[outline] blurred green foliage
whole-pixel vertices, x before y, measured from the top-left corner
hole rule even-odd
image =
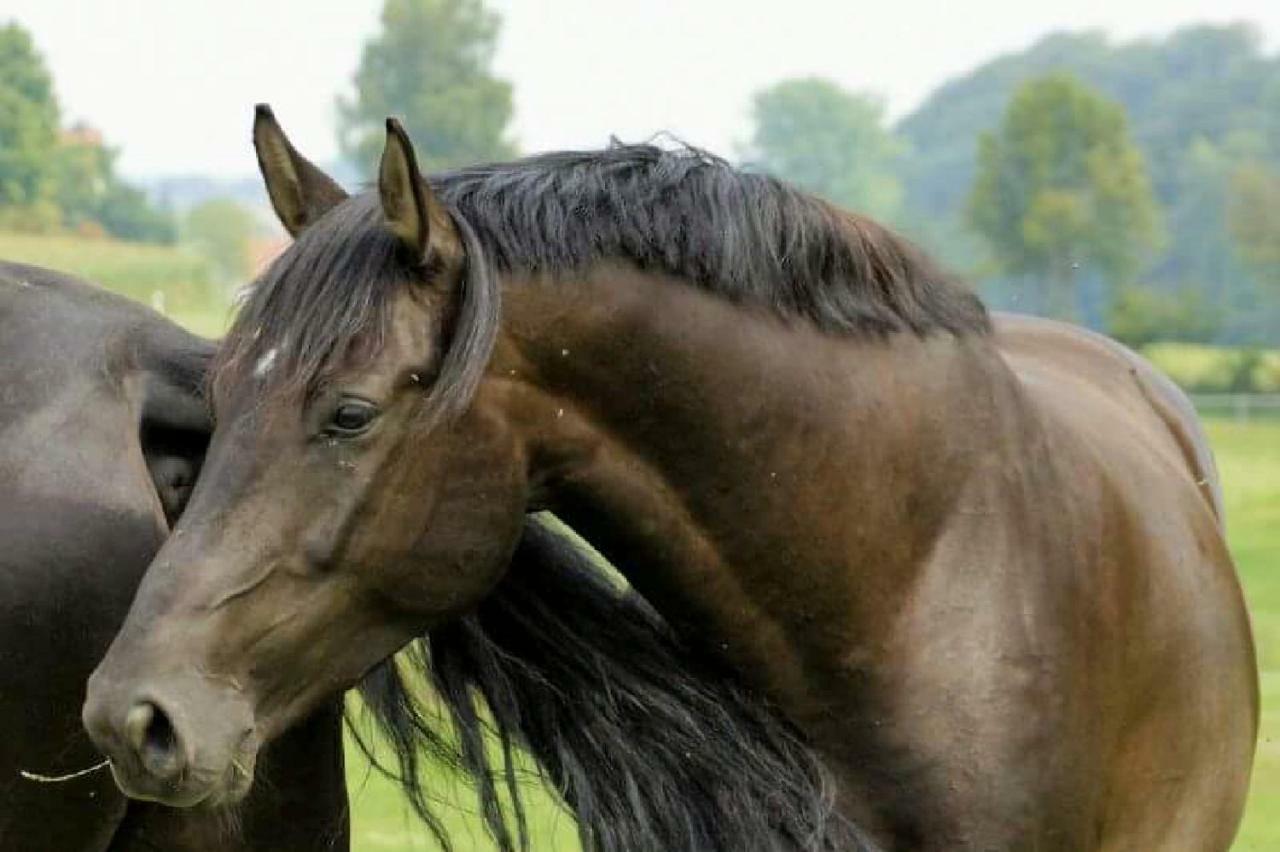
[[[1192,393],[1280,393],[1280,350],[1272,349],[1222,347],[1197,344],[1171,343],[1159,343],[1143,347],[1142,354],[1185,390]]]
[[[505,133],[513,112],[512,84],[493,75],[491,65],[500,23],[498,15],[488,10],[482,0],[385,0],[381,16],[381,31],[366,43],[354,81],[354,96],[338,98],[339,146],[349,163],[363,175],[374,173],[384,144],[386,116],[399,116],[413,141],[424,172],[483,161],[508,159],[516,149]]]
[[[0,28],[0,207],[34,209],[47,202],[52,194],[54,182],[54,161],[48,156],[58,140],[58,108],[54,99],[52,81],[28,33],[14,23]]]
[[[1111,336],[1134,348],[1140,348],[1161,340],[1176,340],[1196,343],[1213,341],[1222,325],[1222,313],[1219,308],[1208,303],[1201,293],[1195,290],[1167,291],[1139,285],[1130,285],[1122,288],[1112,300],[1107,319],[1107,330]]]
[[[1029,289],[1038,312],[1069,320],[1077,317],[1075,280],[1096,268],[1114,285],[1129,282],[1157,235],[1157,215],[1143,158],[1130,138],[1123,108],[1066,74],[1059,73],[1027,81],[1014,94],[998,128],[979,139],[979,168],[968,204],[969,221],[984,238],[1004,273],[1026,276],[1037,285]]]
[[[847,91],[831,81],[815,77],[783,81],[756,93],[752,100],[752,135],[742,154],[748,164],[800,186],[846,208],[884,220],[894,220],[899,216],[903,189],[895,167],[902,147],[886,127],[883,103],[875,96]]]
[[[1050,35],[1025,50],[996,58],[940,86],[919,108],[890,128],[876,99],[815,77],[782,81],[757,93],[745,157],[751,164],[904,229],[952,267],[969,275],[995,307],[1067,314],[1133,342],[1168,339],[1266,346],[1280,341],[1280,57],[1266,52],[1257,30],[1242,25],[1185,27],[1165,37],[1117,43],[1098,31]],[[380,30],[366,43],[351,94],[338,102],[341,150],[366,175],[375,167],[388,113],[403,116],[428,170],[511,156],[512,86],[491,72],[500,19],[482,0],[384,0]],[[53,82],[30,35],[15,24],[0,27],[0,230],[113,237],[170,243],[177,237],[174,216],[115,174],[115,152],[88,127],[63,128]],[[227,215],[223,237],[193,236],[214,263],[212,276],[229,280],[238,266]],[[1038,79],[1040,94],[1020,106],[1017,92]],[[1066,74],[1123,107],[1124,114],[1087,93]],[[1145,204],[1141,160],[1156,203]],[[1116,126],[1127,125],[1133,145],[1117,142]],[[1166,236],[1152,250],[1159,220]],[[1043,296],[1059,292],[1056,310]]]
[[[104,145],[96,133],[86,127],[60,128],[60,111],[51,77],[30,35],[14,22],[0,28],[0,229],[40,233],[66,228],[92,234],[104,232],[123,239],[171,243],[177,235],[171,214],[154,206],[140,190],[124,182],[115,172],[116,152]]]
[[[213,198],[195,205],[185,216],[182,229],[183,242],[208,259],[219,279],[226,284],[235,285],[243,283],[251,270],[251,242],[259,226],[252,212],[236,201],[228,198]]]
[[[1175,293],[1193,289],[1222,312],[1219,341],[1272,345],[1280,336],[1280,291],[1276,275],[1246,261],[1243,247],[1228,226],[1228,210],[1241,167],[1256,163],[1280,171],[1280,56],[1265,53],[1259,31],[1246,24],[1225,26],[1190,26],[1163,37],[1115,43],[1100,31],[1049,35],[1026,50],[998,57],[942,85],[894,129],[909,146],[901,165],[906,194],[906,229],[947,262],[974,275],[997,304],[1025,308],[1008,297],[1018,289],[1000,284],[998,274],[986,264],[982,244],[964,224],[967,197],[979,172],[979,136],[997,126],[1016,91],[1029,80],[1060,72],[1070,73],[1125,107],[1135,144],[1145,158],[1168,236],[1137,278],[1146,287]],[[1103,286],[1083,295],[1097,303],[1096,316],[1105,316],[1114,296]],[[1259,192],[1248,200],[1256,211]]]
[[[1256,160],[1240,166],[1233,175],[1228,211],[1228,224],[1243,259],[1257,273],[1259,280],[1280,290],[1280,170]]]

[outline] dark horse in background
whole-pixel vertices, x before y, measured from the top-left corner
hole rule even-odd
[[[105,769],[76,774],[102,761],[79,722],[85,680],[122,622],[140,578],[186,500],[212,428],[201,389],[213,347],[139,305],[48,270],[0,262],[0,588],[0,850],[213,852],[219,850],[315,852],[347,849],[346,799],[337,701],[326,701],[264,756],[269,778],[231,815],[126,801]]]
[[[149,569],[125,625],[90,682],[84,720],[127,791],[178,804],[243,794],[260,745],[426,630],[424,659],[462,731],[475,729],[470,686],[490,701],[505,744],[526,744],[579,817],[586,846],[598,849],[1226,850],[1244,805],[1258,722],[1257,673],[1248,619],[1224,538],[1216,469],[1190,406],[1172,385],[1126,349],[1076,328],[1027,318],[991,318],[978,300],[896,235],[766,177],[741,173],[697,151],[632,147],[549,155],[423,179],[404,131],[391,121],[376,190],[349,198],[295,150],[264,108],[254,131],[270,197],[296,241],[258,282],[219,353],[215,385],[216,433],[187,511]],[[549,555],[537,572],[508,557],[531,545],[529,512],[550,508],[612,561],[643,599],[574,580]],[[384,682],[374,699],[404,755],[423,726],[400,689]]]

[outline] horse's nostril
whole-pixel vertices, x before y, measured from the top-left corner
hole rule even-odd
[[[178,776],[183,768],[177,733],[167,713],[160,706],[144,700],[131,708],[126,718],[125,728],[128,740],[148,772],[158,778],[167,780]]]

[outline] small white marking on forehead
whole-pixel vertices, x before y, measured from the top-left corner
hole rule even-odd
[[[256,378],[260,378],[270,371],[274,364],[277,358],[278,352],[278,348],[272,348],[265,353],[258,361],[254,368],[253,374]]]

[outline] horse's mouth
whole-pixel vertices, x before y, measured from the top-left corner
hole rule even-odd
[[[151,802],[174,808],[199,808],[203,810],[221,810],[233,808],[246,797],[253,783],[252,759],[238,754],[222,772],[211,772],[203,769],[187,770],[171,782],[157,783],[144,780],[139,784],[139,777],[121,771],[115,760],[110,764],[113,777],[119,789],[132,799]]]
[[[242,802],[247,795],[252,785],[252,774],[242,774],[242,770],[233,767],[229,772],[229,777],[227,781],[211,789],[206,796],[192,806],[205,810],[229,810],[234,808]]]

